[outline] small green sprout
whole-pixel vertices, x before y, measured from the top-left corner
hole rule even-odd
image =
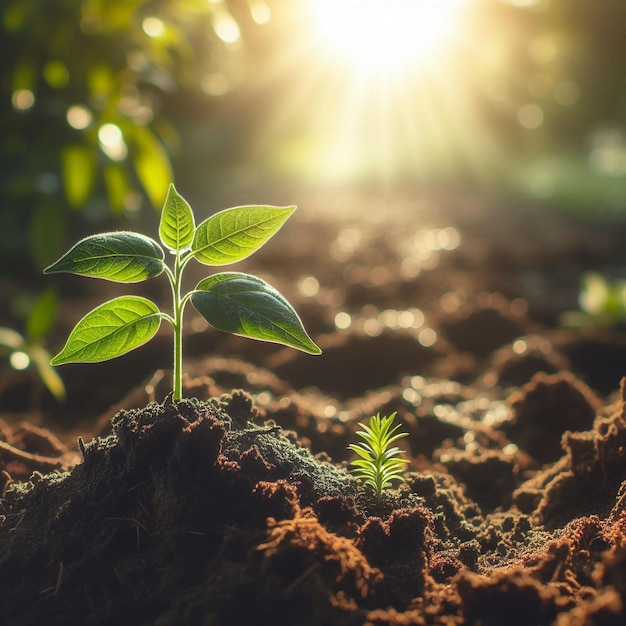
[[[381,418],[379,413],[371,417],[368,424],[359,423],[363,430],[356,433],[365,441],[354,444],[349,444],[348,448],[355,452],[360,458],[351,462],[353,474],[374,488],[377,500],[381,500],[383,490],[391,486],[393,480],[403,480],[401,475],[408,460],[397,457],[400,451],[398,447],[388,447],[399,439],[409,434],[404,432],[396,432],[400,427],[400,424],[390,428],[397,412],[393,412],[390,416]]]
[[[584,273],[581,279],[579,298],[580,311],[567,311],[561,315],[560,322],[562,326],[573,328],[613,328],[626,320],[626,280],[610,281],[598,272],[590,271]]]
[[[80,320],[72,331],[64,348],[51,361],[52,365],[106,361],[122,355],[144,344],[156,334],[163,319],[172,326],[174,338],[173,373],[173,401],[182,399],[182,367],[183,313],[188,301],[216,329],[248,337],[287,345],[311,354],[320,354],[321,350],[308,336],[297,313],[278,291],[256,276],[235,272],[218,273],[201,280],[191,292],[181,295],[183,269],[193,259],[208,266],[222,266],[244,259],[257,250],[280,229],[296,207],[244,206],[226,209],[208,218],[196,227],[192,208],[171,184],[160,218],[159,236],[162,243],[173,256],[173,268],[165,263],[165,250],[152,238],[134,232],[122,231],[92,235],[81,240],[57,261],[45,269],[44,273],[66,272],[124,283],[136,283],[164,273],[170,281],[173,303],[173,314],[162,313],[152,301],[140,296],[121,296],[100,305]]]

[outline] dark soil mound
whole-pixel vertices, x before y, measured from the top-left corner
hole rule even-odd
[[[439,471],[408,475],[407,483],[378,502],[342,469],[312,455],[254,409],[249,396],[238,391],[219,400],[154,403],[141,410],[123,411],[114,418],[112,435],[81,445],[83,460],[72,471],[33,475],[30,482],[9,484],[0,511],[0,568],[15,581],[4,588],[0,603],[4,624],[49,624],[489,624],[552,624],[619,624],[624,619],[626,520],[624,487],[626,478],[626,402],[610,417],[598,418],[590,430],[565,435],[566,456],[520,483],[520,464],[493,453],[449,463],[450,475]],[[518,418],[553,406],[547,388],[577,396],[577,381],[538,379],[513,402]],[[479,484],[521,507],[484,513],[453,476],[463,477],[469,493]],[[491,507],[495,498],[482,498]]]

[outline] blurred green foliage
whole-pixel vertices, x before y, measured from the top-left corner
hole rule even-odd
[[[582,275],[579,296],[580,311],[569,311],[562,314],[560,321],[561,326],[575,328],[614,328],[626,322],[626,279],[611,281],[598,272],[590,271]]]
[[[0,379],[2,383],[1,389],[13,383],[14,379],[23,377],[23,373],[29,374],[34,372],[34,378],[37,385],[43,384],[57,401],[63,401],[65,397],[65,386],[60,376],[50,364],[51,356],[45,345],[45,338],[55,321],[58,303],[58,297],[53,287],[42,293],[34,302],[17,299],[14,303],[15,308],[19,308],[27,308],[23,334],[11,328],[0,326],[0,356],[5,357],[7,361],[5,369],[10,370],[12,374],[3,373]]]
[[[0,249],[12,255],[28,250],[34,269],[42,269],[66,247],[68,227],[84,226],[78,236],[94,228],[81,222],[136,215],[143,205],[161,206],[175,167],[192,196],[205,193],[211,182],[227,171],[256,182],[267,174],[309,181],[496,185],[510,193],[521,192],[541,201],[591,208],[606,206],[621,211],[626,201],[626,79],[621,67],[626,50],[626,1],[615,0],[466,0],[445,49],[431,66],[387,72],[371,82],[325,47],[310,15],[333,2],[301,0],[4,0],[0,7]],[[382,12],[395,3],[378,0]],[[353,24],[359,15],[356,1]]]
[[[68,219],[72,212],[81,212],[85,218],[137,212],[146,198],[155,208],[161,207],[173,174],[170,156],[177,146],[177,132],[163,108],[164,101],[173,94],[196,89],[199,71],[217,58],[216,49],[225,47],[214,31],[211,19],[219,5],[199,0],[4,0],[0,13],[0,196],[4,205],[0,217],[0,244],[5,251],[23,251],[26,233],[35,266],[42,266],[57,256],[65,244]]]

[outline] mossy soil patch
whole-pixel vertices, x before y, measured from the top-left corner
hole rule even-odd
[[[259,262],[269,281],[288,296],[325,352],[317,358],[205,331],[190,320],[184,402],[169,402],[168,336],[109,365],[65,369],[71,402],[62,409],[45,408],[38,420],[15,400],[29,388],[20,386],[5,393],[0,445],[4,487],[0,511],[0,571],[5,582],[0,599],[0,622],[13,625],[120,624],[502,625],[613,626],[626,621],[626,398],[626,340],[619,330],[563,331],[556,327],[559,311],[574,307],[579,275],[590,264],[618,267],[623,260],[616,229],[534,222],[523,212],[503,220],[467,200],[462,211],[449,202],[447,213],[423,208],[419,226],[405,216],[383,225],[359,218],[332,227],[324,221],[289,226],[303,235]],[[378,502],[345,470],[358,422],[377,412],[396,414],[408,436],[400,442],[412,464],[404,482]],[[65,326],[90,306],[80,299],[66,309]],[[325,247],[312,271],[309,259],[322,240]],[[354,205],[369,206],[371,197],[351,198]]]

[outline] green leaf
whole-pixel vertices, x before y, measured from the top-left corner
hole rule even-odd
[[[258,206],[243,206],[224,210],[212,216],[200,224],[196,231],[192,246],[193,254],[198,261],[208,265],[225,265],[244,259],[258,249],[275,234],[295,210],[296,206],[282,207]]]
[[[68,272],[86,276],[106,279],[117,282],[134,283],[159,275],[164,269],[164,252],[157,242],[141,234],[125,231],[120,231],[89,236],[80,241],[56,262],[45,269],[44,273]]]
[[[80,320],[71,333],[64,348],[51,361],[52,366],[68,363],[93,363],[108,360],[124,354],[144,344],[156,334],[160,325],[162,316],[156,305],[146,298],[135,296],[122,296],[107,302],[93,310]]]
[[[348,448],[358,454],[363,460],[370,461],[371,457],[370,449],[363,444],[349,444]]]
[[[43,293],[35,302],[26,320],[26,335],[31,342],[43,338],[51,328],[56,316],[58,297],[55,289],[51,288]]]
[[[241,273],[219,273],[201,281],[191,295],[192,304],[203,317],[214,327],[220,330],[248,337],[287,345],[311,354],[320,354],[321,350],[307,335],[297,314],[284,297],[275,289],[257,277]]]
[[[159,229],[159,235],[162,243],[172,250],[179,251],[191,245],[194,237],[195,227],[195,223],[193,213],[191,208],[187,201],[178,193],[173,184],[170,184],[167,197],[162,211]]]

